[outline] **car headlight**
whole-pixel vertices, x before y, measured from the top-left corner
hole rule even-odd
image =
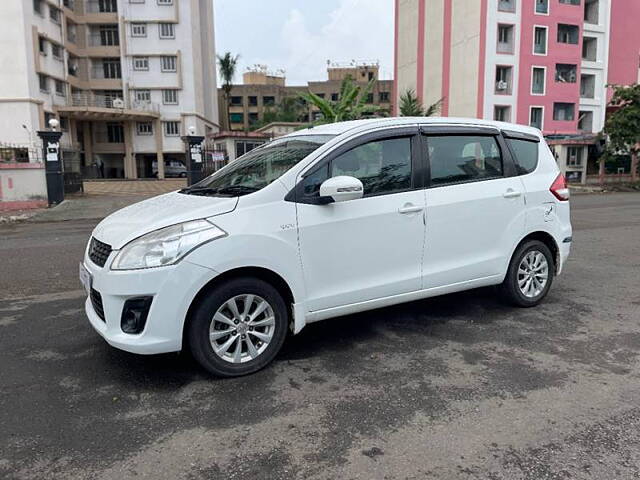
[[[163,228],[144,235],[125,245],[116,256],[111,266],[111,270],[126,270],[141,269],[171,265],[176,263],[190,252],[202,244],[228,235],[223,230],[206,220],[195,220]]]

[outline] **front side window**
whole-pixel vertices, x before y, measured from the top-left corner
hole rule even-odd
[[[538,162],[538,142],[534,142],[526,140],[508,138],[506,140],[513,152],[517,172],[521,175],[527,174],[533,172],[537,166]]]
[[[501,177],[503,173],[503,162],[500,149],[494,137],[490,136],[430,136],[428,140],[428,154],[431,172],[431,182],[434,186],[483,180]]]
[[[363,183],[365,197],[400,192],[408,190],[412,188],[411,173],[411,137],[403,137],[369,142],[354,148],[333,159],[327,164],[306,177],[303,184],[304,195],[312,197],[318,196],[321,184],[329,178],[340,176],[349,176],[357,178]]]
[[[243,156],[235,160],[225,167],[191,187],[181,191],[182,193],[208,195],[236,196],[250,193],[260,190],[276,180],[295,165],[334,137],[330,135],[301,135],[290,137],[284,137],[275,140],[259,148],[255,148]]]

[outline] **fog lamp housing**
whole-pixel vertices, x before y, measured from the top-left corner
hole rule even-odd
[[[148,314],[153,298],[152,296],[147,296],[143,297],[138,297],[126,300],[126,301],[123,307],[121,318],[121,328],[124,333],[131,334],[140,334],[144,329]]]

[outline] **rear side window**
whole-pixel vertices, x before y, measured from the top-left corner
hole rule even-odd
[[[494,137],[490,136],[429,136],[427,141],[431,175],[431,182],[433,186],[484,180],[503,176],[503,162],[500,149]]]
[[[527,174],[532,172],[536,169],[538,162],[538,142],[534,142],[520,139],[507,138],[506,140],[514,154],[515,158],[515,163],[518,174],[521,175]]]

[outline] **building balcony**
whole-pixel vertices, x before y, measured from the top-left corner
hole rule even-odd
[[[105,121],[132,120],[145,120],[150,121],[160,117],[160,108],[158,104],[150,102],[132,102],[128,106],[124,100],[117,96],[95,94],[91,92],[84,92],[82,93],[75,93],[71,95],[66,106],[60,107],[57,110],[64,113],[69,117],[81,120]]]

